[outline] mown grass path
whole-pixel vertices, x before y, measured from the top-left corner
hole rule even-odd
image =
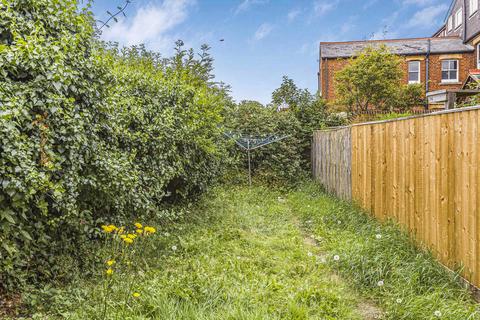
[[[273,191],[266,188],[226,187],[218,189],[199,204],[192,218],[171,227],[161,235],[159,245],[162,249],[148,254],[145,259],[150,261],[148,270],[143,274],[137,286],[141,291],[141,297],[126,309],[113,303],[109,307],[109,318],[114,319],[268,319],[408,319],[478,319],[473,302],[465,291],[426,254],[418,252],[394,226],[381,226],[350,206],[323,195],[315,185],[308,184],[295,191]],[[76,284],[74,288],[65,291],[62,303],[53,304],[48,314],[56,313],[70,319],[96,319],[100,311],[99,285],[90,282]],[[49,317],[37,314],[38,319]]]

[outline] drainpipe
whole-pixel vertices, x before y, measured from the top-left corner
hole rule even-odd
[[[429,91],[429,80],[430,62],[431,44],[431,39],[428,39],[427,44],[426,64],[426,68],[425,77],[426,81],[425,82],[425,92],[428,93]],[[426,101],[425,104],[425,109],[428,109],[428,101]]]
[[[325,61],[325,75],[326,73],[325,82],[325,98],[328,99],[329,82],[328,79],[328,58],[326,58]]]
[[[323,97],[322,86],[322,58],[321,49],[321,45],[319,45],[319,64],[318,81],[318,91],[321,97],[322,95]]]
[[[467,39],[467,24],[468,20],[467,5],[467,0],[464,0],[463,3],[463,16],[464,14],[463,23],[463,42],[465,43]]]
[[[426,73],[425,78],[426,76],[425,88],[427,94],[429,91],[429,76],[430,62],[431,44],[431,39],[428,39],[427,47],[426,62]]]

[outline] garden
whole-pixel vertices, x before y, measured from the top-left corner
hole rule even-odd
[[[75,0],[0,0],[0,318],[57,319],[466,319],[480,319],[480,312],[469,291],[461,286],[458,275],[442,268],[426,250],[418,247],[393,223],[380,224],[350,203],[342,202],[328,195],[309,178],[311,134],[313,130],[345,124],[345,119],[330,112],[325,102],[285,77],[280,87],[272,93],[272,102],[266,106],[254,101],[233,102],[228,85],[214,80],[213,58],[206,44],[196,52],[177,40],[173,57],[165,57],[142,46],[124,47],[101,41],[88,3],[82,6]],[[246,155],[225,132],[245,137],[289,136],[283,140],[252,152],[253,187],[248,186]]]

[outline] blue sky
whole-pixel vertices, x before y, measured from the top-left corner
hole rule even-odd
[[[316,93],[318,62],[318,45],[320,41],[337,41],[430,36],[439,28],[444,19],[451,0],[298,0],[294,1],[280,0],[133,0],[127,11],[127,18],[122,19],[101,35],[106,40],[117,41],[124,45],[144,43],[150,49],[167,56],[171,54],[175,40],[182,39],[188,47],[199,48],[202,43],[208,43],[212,48],[211,52],[215,60],[215,73],[217,81],[222,81],[232,86],[232,95],[237,101],[247,99],[268,103],[273,90],[279,86],[283,75],[293,78],[298,86]],[[94,3],[93,10],[98,19],[106,19],[106,10],[113,11],[123,0],[98,0]]]

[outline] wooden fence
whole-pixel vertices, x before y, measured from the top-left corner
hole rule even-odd
[[[395,219],[417,240],[427,246],[440,261],[449,268],[463,267],[463,277],[480,288],[480,107],[473,107],[389,121],[375,122],[355,125],[337,130],[316,132],[314,136],[313,151],[313,175],[324,184],[329,191],[346,199],[351,199],[370,212],[380,220]]]
[[[312,149],[312,155],[317,160],[312,162],[312,169],[315,177],[324,185],[328,192],[332,193],[345,200],[350,200],[352,195],[351,182],[351,136],[351,132],[349,127],[339,128],[327,131],[319,131],[314,133],[314,143]]]

